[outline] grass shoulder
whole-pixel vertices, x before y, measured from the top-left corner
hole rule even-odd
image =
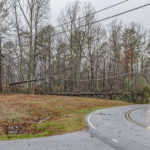
[[[74,132],[76,131],[80,131],[87,128],[86,127],[85,116],[94,111],[101,109],[114,107],[118,106],[129,105],[128,103],[119,101],[105,100],[96,99],[88,98],[68,97],[49,97],[49,101],[47,98],[47,102],[48,102],[46,106],[44,105],[43,104],[44,98],[43,100],[39,105],[43,106],[48,112],[47,105],[50,107],[50,108],[48,113],[45,111],[42,112],[46,114],[41,115],[42,118],[47,116],[48,114],[49,113],[53,113],[53,118],[50,119],[39,123],[39,121],[38,121],[27,126],[23,129],[23,133],[19,134],[9,134],[1,133],[0,138],[0,140],[10,140],[23,139],[36,138],[50,136],[57,135]],[[34,112],[32,112],[35,116],[40,114],[36,114],[38,108],[34,108]],[[23,111],[19,112],[16,113],[20,116],[23,114],[19,114],[23,112],[25,116],[27,112]],[[17,120],[19,120],[18,124],[22,122],[22,118],[21,117],[19,118],[18,116]],[[35,100],[31,100],[28,105],[31,106],[31,104]],[[30,119],[30,115],[29,117],[25,119]],[[41,111],[45,109],[43,108],[42,107]],[[56,99],[57,99],[57,103],[56,104]]]

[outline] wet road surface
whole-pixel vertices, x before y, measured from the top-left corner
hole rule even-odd
[[[102,141],[117,150],[150,150],[150,105],[136,105],[134,106],[128,106],[116,108],[100,110],[93,113],[87,117],[88,123],[89,121],[88,125],[91,126],[90,131],[91,134],[101,141]]]
[[[24,140],[8,141],[0,142],[0,150],[150,150],[150,105],[136,105],[132,106],[126,106],[100,110],[93,113],[86,117],[87,124],[90,130],[68,134],[50,137],[44,138]]]

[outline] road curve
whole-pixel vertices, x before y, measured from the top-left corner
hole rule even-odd
[[[43,138],[24,140],[8,141],[0,142],[0,150],[150,150],[150,105],[136,105],[132,106],[126,106],[100,110],[92,113],[86,117],[87,124],[90,130],[68,134],[62,135]]]
[[[150,105],[135,105],[133,106],[117,107],[115,108],[99,110],[91,114],[86,118],[89,128],[89,132],[95,137],[106,144],[107,144],[111,147],[117,150],[150,150]]]

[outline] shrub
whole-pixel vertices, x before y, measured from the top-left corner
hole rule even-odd
[[[147,83],[146,79],[143,78],[139,78],[137,81],[137,85],[138,89],[137,92],[141,95],[137,97],[139,98],[137,98],[136,102],[140,104],[144,104],[148,103],[150,96],[150,85]]]
[[[146,86],[140,89],[141,98],[143,99],[144,102],[145,100],[145,103],[148,102],[148,101],[150,97],[150,86]]]
[[[137,104],[147,104],[148,102],[148,100],[144,99],[142,96],[138,96],[137,100],[136,101]]]
[[[132,102],[140,104],[145,104],[149,102],[150,94],[150,86],[146,80],[145,78],[138,78],[135,82],[135,83],[131,80],[128,78],[127,77],[124,83],[125,89],[126,90],[131,92],[134,85],[135,88],[136,86],[136,93],[140,94],[136,96],[128,95],[128,94],[124,96],[124,99],[128,101],[128,102]]]

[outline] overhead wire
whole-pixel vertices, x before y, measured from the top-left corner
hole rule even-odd
[[[124,11],[120,13],[118,13],[114,15],[103,18],[99,20],[94,21],[90,23],[77,27],[77,29],[85,27],[89,25],[95,24],[101,22],[114,18],[128,13],[135,11],[139,9],[140,9],[150,6],[150,3],[148,3],[134,8],[132,9],[130,9],[126,11]],[[69,30],[61,31],[62,32],[57,32],[54,34],[52,36],[61,34],[72,31],[75,31],[75,29],[71,30],[70,28]]]
[[[75,22],[84,18],[88,17],[92,15],[94,15],[98,13],[102,12],[115,7],[125,3],[129,1],[130,0],[126,0],[122,1],[118,3],[116,3],[107,7],[96,11],[88,14],[84,16],[78,18],[70,22],[71,21],[65,22],[65,23],[54,27],[54,29],[61,27],[67,24],[69,24],[73,22]]]
[[[40,77],[39,79],[35,79],[31,80],[18,82],[14,83],[11,83],[8,85],[12,86],[10,85],[15,85],[25,83],[31,82],[44,80],[48,78],[52,78],[53,76],[54,79],[68,81],[84,82],[88,82],[89,80],[90,79],[86,80],[80,80],[66,79],[62,78],[64,79],[60,78],[55,77],[58,75],[50,75],[52,76]],[[99,81],[103,80],[112,79],[124,76],[133,74],[137,73],[141,71],[150,70],[150,67],[146,67],[148,68],[139,69],[136,71],[128,73],[126,73],[118,75],[112,76],[105,78],[94,79],[91,81]],[[60,76],[62,76],[61,74]]]

